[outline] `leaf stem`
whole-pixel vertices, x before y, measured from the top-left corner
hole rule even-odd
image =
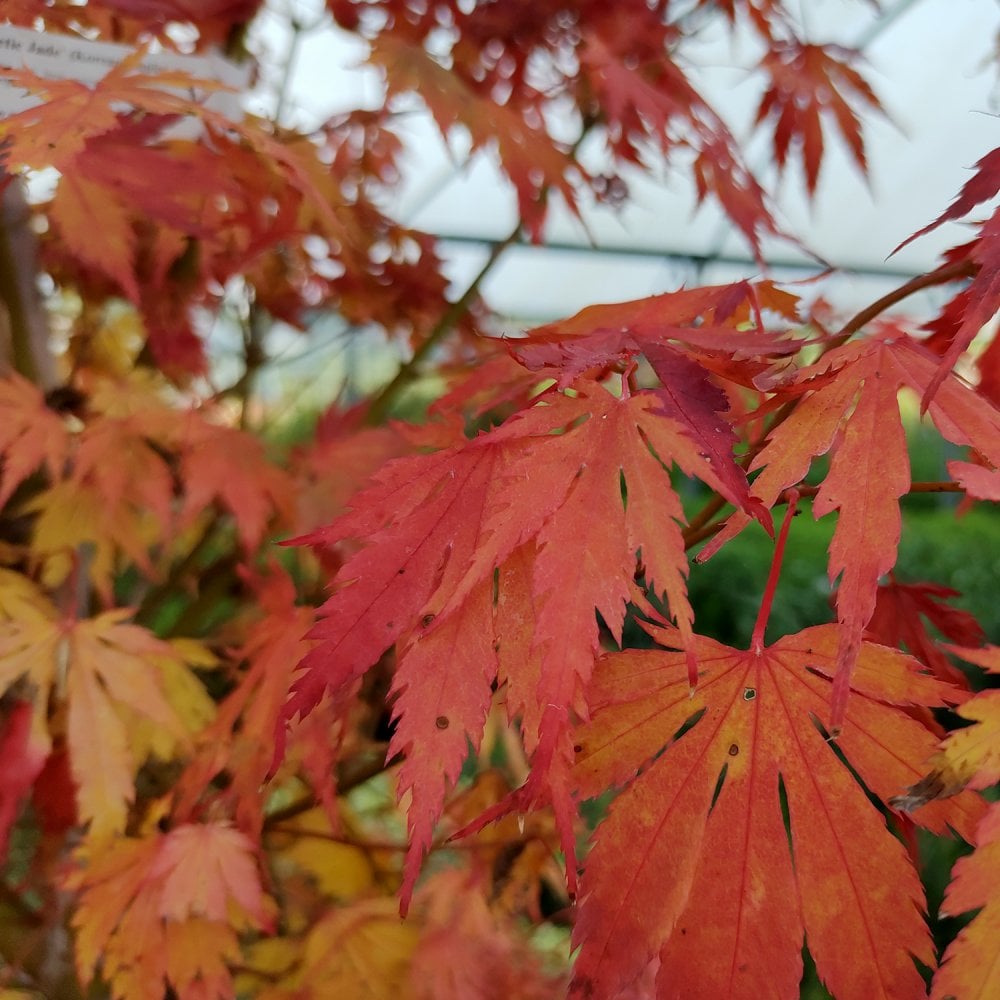
[[[772,563],[758,615],[752,634],[751,650],[756,653],[762,653],[764,646],[764,636],[780,575],[787,540],[791,523],[796,511],[799,495],[796,489],[786,491],[788,506],[776,543]]]

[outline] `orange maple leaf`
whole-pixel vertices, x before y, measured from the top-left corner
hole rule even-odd
[[[3,457],[3,470],[0,479],[0,506],[6,503],[20,484],[37,469],[44,465],[51,478],[59,478],[69,447],[69,433],[61,417],[46,405],[45,397],[39,388],[18,374],[10,373],[0,380],[0,453]]]
[[[410,890],[443,802],[445,784],[456,780],[469,738],[478,741],[498,663],[492,642],[493,574],[524,542],[536,540],[530,587],[537,609],[530,646],[541,656],[541,670],[528,669],[538,688],[528,694],[520,684],[518,699],[534,698],[544,708],[535,738],[539,764],[531,790],[561,795],[563,844],[571,850],[572,838],[568,789],[553,778],[571,756],[566,732],[571,712],[586,713],[583,691],[600,644],[595,608],[618,640],[641,551],[647,582],[666,597],[683,635],[691,635],[692,614],[686,595],[687,562],[680,528],[684,515],[664,463],[674,463],[739,504],[740,499],[718,475],[681,423],[665,413],[657,392],[641,392],[616,398],[599,385],[580,380],[573,398],[554,392],[488,434],[450,449],[390,462],[353,501],[354,509],[304,540],[327,544],[353,535],[370,542],[344,564],[340,574],[345,583],[321,608],[321,621],[312,634],[320,643],[306,658],[286,712],[307,712],[329,687],[337,697],[395,641],[402,641],[395,682],[397,726],[389,753],[406,752],[398,787],[414,796],[409,815],[412,839],[404,895]],[[587,536],[587,525],[596,520],[602,529]]]
[[[277,751],[271,735],[283,741],[285,734],[279,724],[295,667],[312,646],[302,637],[314,620],[312,608],[296,606],[294,582],[275,566],[266,578],[243,573],[255,596],[263,617],[248,627],[245,641],[230,655],[235,662],[244,661],[249,665],[237,685],[220,704],[214,721],[200,734],[196,752],[176,787],[174,815],[185,819],[194,815],[213,779],[224,769],[228,776],[225,788],[214,795],[232,804],[230,812],[244,830],[260,831],[265,804],[259,792],[285,747],[279,743]],[[316,793],[329,806],[334,794],[328,771]],[[313,755],[322,754],[321,734],[316,733]],[[331,733],[325,733],[328,748]]]
[[[193,414],[177,436],[177,447],[180,453],[180,477],[184,485],[184,499],[181,515],[181,523],[189,523],[213,502],[218,502],[233,514],[242,543],[251,552],[259,546],[269,522],[276,515],[290,521],[292,507],[291,480],[282,469],[268,461],[261,440],[239,429],[216,425]]]
[[[370,60],[385,70],[390,95],[415,91],[427,104],[443,137],[447,139],[456,125],[464,126],[470,136],[473,150],[495,148],[502,168],[516,188],[520,217],[533,239],[539,240],[546,212],[544,193],[551,189],[562,194],[567,206],[578,216],[577,199],[568,175],[585,176],[583,169],[548,135],[542,122],[532,127],[525,116],[511,108],[479,95],[456,74],[446,69],[420,45],[383,32],[373,44]]]
[[[80,901],[72,919],[76,934],[76,965],[83,982],[91,982],[99,967],[116,1000],[159,995],[170,985],[185,999],[222,1000],[233,995],[233,984],[227,964],[239,961],[238,931],[269,928],[272,907],[263,893],[252,843],[244,834],[223,823],[210,823],[202,825],[184,824],[165,834],[157,833],[142,839],[118,839],[87,861],[86,867],[70,875],[69,884],[80,891]]]
[[[119,124],[119,115],[123,104],[145,113],[160,115],[203,115],[204,110],[195,97],[182,95],[230,89],[217,81],[198,79],[182,71],[144,73],[138,70],[148,53],[141,47],[113,67],[92,87],[72,79],[48,79],[25,69],[0,69],[0,77],[41,97],[44,102],[0,121],[0,140],[5,140],[4,161],[9,170],[55,168],[64,173],[91,138],[113,131]]]
[[[141,761],[132,759],[127,728],[116,708],[120,705],[161,727],[182,745],[188,741],[188,732],[163,693],[154,661],[157,657],[171,659],[178,657],[173,648],[142,628],[125,622],[130,611],[119,609],[85,620],[59,620],[51,610],[30,620],[16,620],[0,623],[0,691],[5,691],[22,676],[34,687],[36,704],[46,706],[51,700],[67,702],[67,740],[80,817],[90,823],[90,836],[95,841],[106,840],[125,829],[129,804],[135,799],[134,774]]]
[[[947,1000],[958,997],[964,1000],[989,1000],[1000,993],[1000,901],[996,888],[1000,881],[1000,805],[993,804],[976,832],[974,853],[957,861],[952,873],[952,879],[946,890],[941,910],[943,916],[959,914],[974,910],[979,911],[969,925],[961,930],[955,940],[948,946],[932,985],[931,1000]]]
[[[683,653],[632,650],[604,656],[595,673],[592,722],[576,732],[576,782],[583,797],[629,782],[598,829],[581,884],[581,907],[573,938],[580,946],[571,997],[614,996],[659,953],[658,995],[738,998],[798,997],[804,934],[822,980],[840,1000],[924,996],[924,984],[911,956],[933,966],[933,948],[920,912],[925,908],[920,881],[909,856],[867,794],[884,802],[918,775],[936,740],[933,734],[903,710],[908,705],[940,705],[962,694],[921,672],[919,664],[901,652],[864,642],[850,683],[854,692],[838,743],[845,765],[815,721],[828,716],[842,626],[826,625],[783,638],[771,646],[738,651],[701,636],[695,640],[701,682],[693,701],[689,694]],[[940,833],[950,826],[969,840],[984,809],[980,800],[968,793],[921,815],[918,822]],[[652,636],[676,649],[678,633],[649,626]]]

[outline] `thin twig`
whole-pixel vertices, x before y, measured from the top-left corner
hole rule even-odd
[[[206,524],[199,538],[184,557],[174,564],[166,578],[147,592],[134,616],[136,620],[148,623],[153,621],[162,607],[176,597],[180,583],[187,574],[194,569],[216,540],[215,530],[221,521],[219,514],[215,513]]]
[[[686,550],[712,537],[722,529],[728,519],[728,515],[711,523],[703,523],[694,531],[686,529],[683,536]],[[919,481],[911,483],[906,495],[928,493],[964,493],[965,489],[959,483],[951,481]],[[803,498],[814,497],[822,487],[811,485],[801,485],[796,488],[799,496]],[[781,493],[773,506],[779,506],[788,502],[788,490]]]
[[[314,839],[356,847],[365,851],[379,851],[406,852],[410,846],[407,842],[371,840],[340,833],[304,829],[283,825],[269,826],[267,833],[282,834],[305,839]],[[454,840],[439,837],[429,846],[429,851],[445,850],[485,851],[516,844],[524,844],[545,839],[541,834],[525,833],[514,836],[485,839],[472,839]]]
[[[922,289],[952,282],[965,277],[972,277],[976,272],[976,266],[971,260],[962,260],[941,267],[928,273],[919,275],[878,299],[852,317],[829,342],[829,347],[839,346],[883,312]]]
[[[493,245],[485,263],[461,296],[448,308],[410,358],[400,369],[395,376],[373,399],[367,411],[367,423],[377,425],[384,422],[400,395],[419,374],[419,367],[440,341],[449,334],[457,323],[467,312],[478,295],[481,285],[505,250],[517,240],[521,229],[520,220],[507,237]]]

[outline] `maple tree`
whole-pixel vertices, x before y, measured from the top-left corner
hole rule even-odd
[[[5,83],[33,97],[29,108],[1,121],[0,323],[7,346],[0,390],[0,984],[3,997],[221,998],[798,997],[807,953],[819,980],[836,999],[1000,996],[1000,808],[981,793],[1000,781],[999,646],[947,585],[897,573],[909,497],[956,493],[959,511],[1000,500],[1000,342],[987,328],[1000,302],[1000,150],[984,154],[953,203],[910,237],[971,217],[974,237],[851,318],[766,278],[674,290],[632,302],[597,304],[516,337],[503,337],[478,290],[506,248],[522,238],[543,243],[554,202],[582,221],[585,206],[628,199],[625,177],[659,160],[690,176],[697,202],[714,201],[762,266],[774,240],[809,241],[784,231],[732,128],[700,91],[683,55],[706,19],[754,36],[763,90],[754,119],[779,170],[800,156],[808,193],[815,194],[831,140],[866,171],[865,116],[882,108],[855,52],[811,38],[780,0],[533,3],[327,0],[325,17],[363,42],[386,90],[381,107],[340,113],[303,134],[279,118],[228,116],[206,101],[220,83],[146,63],[149,53],[224,52],[245,63],[258,0],[15,0],[0,11],[15,28],[124,43],[130,51],[93,84],[4,69]],[[493,158],[511,186],[519,220],[463,295],[452,296],[437,240],[392,218],[385,197],[407,170],[397,119],[419,100],[447,143]],[[407,356],[395,377],[352,406],[334,401],[292,447],[282,447],[257,388],[269,369],[276,324],[307,329],[319,311],[383,331]],[[688,577],[743,532],[769,538],[770,565],[747,649],[702,633]],[[787,635],[766,636],[804,507],[834,522],[826,567],[831,614]],[[920,876],[928,835],[965,841],[941,911],[978,914],[938,949]],[[945,480],[914,480],[906,431],[917,421],[949,447]],[[230,325],[242,345],[240,377],[225,385],[207,344],[210,325]],[[924,325],[894,308],[931,285],[947,292],[940,313]],[[607,172],[581,151],[599,141]]]

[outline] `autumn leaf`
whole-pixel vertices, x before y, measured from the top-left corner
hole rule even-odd
[[[68,246],[81,260],[115,280],[132,301],[139,300],[139,291],[134,272],[136,237],[127,207],[109,195],[106,188],[74,172],[69,172],[60,182],[50,208],[50,217]],[[94,242],[93,235],[95,231],[102,231],[107,235],[108,244]]]
[[[69,447],[69,434],[60,416],[46,405],[44,396],[40,389],[16,373],[10,373],[0,380],[0,453],[3,457],[3,469],[0,481],[0,504],[6,504],[19,485],[38,468],[44,466],[50,477],[59,478]]]
[[[193,415],[179,434],[176,445],[180,453],[180,477],[184,485],[184,498],[181,520],[187,524],[213,502],[218,502],[233,514],[241,541],[249,551],[257,548],[273,516],[289,517],[291,509],[290,480],[285,472],[267,460],[262,441],[238,429],[214,424]]]
[[[501,165],[516,190],[520,217],[534,240],[539,240],[545,216],[545,193],[551,189],[560,193],[571,210],[578,215],[576,194],[568,176],[572,174],[582,177],[585,172],[548,135],[541,120],[533,127],[522,115],[503,105],[480,96],[457,75],[444,68],[421,45],[383,32],[372,46],[371,61],[384,70],[390,95],[414,91],[426,102],[444,138],[448,139],[456,125],[463,125],[471,139],[473,151],[483,148],[495,149]]]
[[[142,839],[117,839],[95,856],[86,857],[85,867],[69,876],[71,885],[80,890],[80,903],[72,918],[76,934],[76,963],[82,982],[90,983],[99,969],[115,1000],[130,1000],[134,997],[159,995],[171,986],[185,997],[224,998],[232,995],[232,981],[227,965],[240,959],[238,932],[270,927],[272,907],[263,893],[252,843],[243,833],[221,822],[200,825],[183,824],[165,834],[159,832]]]
[[[928,385],[923,402],[924,407],[976,336],[995,314],[1000,293],[1000,208],[978,225],[979,233],[973,241],[947,251],[939,271],[964,265],[972,280],[948,301],[930,327],[944,344],[940,369],[935,379]],[[975,166],[975,172],[949,207],[934,220],[899,244],[894,253],[946,222],[960,219],[979,205],[995,197],[1000,189],[1000,147],[983,156]],[[989,362],[995,358],[997,348],[993,347],[993,358],[987,358],[987,367],[983,368],[986,383],[990,382]],[[998,399],[986,392],[987,398]],[[988,347],[984,357],[990,354]]]
[[[375,886],[377,869],[368,850],[358,844],[344,842],[338,839],[338,834],[346,840],[354,833],[352,824],[343,822],[342,816],[336,828],[323,808],[313,808],[268,831],[268,844],[272,845],[277,856],[290,862],[309,875],[323,893],[342,901],[349,901],[362,898],[370,894]]]
[[[228,89],[217,81],[197,79],[182,71],[143,73],[138,69],[147,55],[146,49],[137,49],[112,68],[92,87],[73,79],[48,79],[25,69],[0,69],[0,75],[12,84],[39,95],[42,103],[0,121],[0,140],[6,140],[4,160],[8,170],[55,168],[65,173],[90,139],[112,131],[118,126],[122,104],[138,111],[156,115],[201,115],[202,109],[197,100],[180,94]]]
[[[897,247],[895,252],[948,221],[953,221],[963,218],[978,205],[995,197],[1000,191],[1000,146],[985,155],[975,165],[973,175],[965,184],[950,206],[930,223],[910,236]]]
[[[148,512],[129,503],[110,508],[92,482],[86,479],[75,481],[64,479],[25,503],[25,512],[37,515],[33,524],[31,547],[32,556],[41,564],[41,578],[46,585],[56,587],[66,580],[84,552],[82,568],[100,595],[110,601],[114,574],[124,564],[126,555],[145,571],[152,571],[148,556],[149,549],[162,537],[162,528]]]
[[[1000,809],[994,804],[980,823],[974,839],[975,852],[957,861],[942,906],[942,915],[955,915],[972,910],[980,911],[948,947],[933,983],[932,1000],[947,1000],[952,997],[986,1000],[1000,987],[1000,953],[997,946],[997,924],[1000,911],[996,890],[998,866],[1000,862]],[[1000,781],[1000,690],[984,689],[956,710],[972,725],[950,733],[931,760],[929,772],[892,801],[898,808],[913,811],[918,822],[926,809],[969,788],[988,788]],[[949,651],[993,674],[1000,673],[1000,647],[967,648],[951,646]]]
[[[980,692],[955,710],[973,725],[951,732],[933,759],[928,774],[894,801],[900,809],[913,810],[938,799],[950,797],[967,787],[984,789],[1000,781],[1000,690],[988,689]],[[946,645],[944,648],[992,673],[1000,673],[1000,647],[988,646],[978,649]]]
[[[51,751],[51,741],[43,719],[31,701],[17,700],[12,702],[0,727],[0,758],[5,762],[0,777],[0,861],[6,862],[10,832],[23,802],[27,798]]]
[[[798,997],[804,934],[821,978],[837,999],[924,996],[923,982],[911,956],[932,967],[934,950],[920,915],[925,906],[917,872],[868,793],[884,802],[920,771],[936,737],[902,710],[909,705],[939,705],[953,699],[952,688],[919,672],[919,664],[898,651],[864,642],[851,680],[853,695],[836,752],[817,722],[828,717],[842,627],[830,624],[787,636],[771,646],[738,651],[704,638],[695,639],[701,681],[693,700],[688,691],[683,653],[632,650],[605,656],[598,665],[592,697],[593,721],[576,733],[578,792],[589,797],[610,784],[628,784],[598,829],[581,884],[581,908],[573,939],[580,947],[571,997],[615,996],[659,953],[657,996]],[[937,832],[949,825],[970,839],[983,809],[968,796],[918,820]],[[677,633],[649,627],[654,637],[676,647]]]
[[[791,414],[768,435],[767,443],[752,460],[749,471],[762,470],[753,481],[753,492],[767,508],[777,502],[783,490],[802,482],[814,457],[833,451],[830,467],[816,497],[812,511],[817,518],[836,509],[839,513],[831,545],[828,573],[832,583],[839,578],[837,597],[838,619],[846,626],[841,633],[840,667],[830,723],[835,731],[842,718],[848,690],[848,677],[862,634],[874,611],[879,578],[894,566],[901,529],[899,500],[910,488],[909,461],[897,397],[899,389],[906,386],[922,397],[939,370],[936,359],[911,338],[891,327],[860,342],[830,351],[817,366],[803,369],[791,382],[802,395]],[[943,436],[957,445],[974,447],[993,466],[1000,466],[997,432],[1000,428],[1000,413],[952,375],[941,386],[930,405],[930,415]],[[738,510],[698,555],[699,561],[706,560],[749,522],[746,513]],[[879,448],[869,447],[877,435]]]
[[[214,231],[205,224],[206,209],[223,198],[238,202],[240,191],[228,176],[215,169],[218,164],[207,148],[199,143],[177,141],[150,146],[175,118],[160,115],[120,116],[116,128],[89,138],[59,182],[47,211],[67,249],[80,261],[113,279],[134,304],[142,300],[137,272],[140,226],[152,219],[187,236],[212,240]],[[105,239],[95,242],[94,232],[103,232]]]
[[[544,974],[538,953],[517,937],[502,916],[491,909],[478,884],[466,873],[454,869],[437,872],[422,888],[416,903],[416,910],[423,922],[423,929],[411,960],[410,982],[414,985],[414,1000],[460,1000],[471,997],[501,996],[526,1000],[544,1000],[561,994],[559,977]]]
[[[396,730],[391,749],[409,754],[401,774],[401,790],[413,793],[410,817],[413,846],[407,860],[406,890],[410,890],[443,800],[443,782],[456,780],[469,737],[477,744],[498,663],[491,652],[492,576],[521,545],[534,538],[538,546],[531,571],[531,589],[537,608],[531,645],[541,657],[534,697],[544,708],[537,735],[538,768],[531,789],[560,797],[564,846],[572,848],[569,791],[554,775],[567,767],[569,712],[586,713],[583,694],[600,641],[595,609],[619,642],[640,551],[648,585],[663,593],[683,635],[690,635],[693,615],[685,593],[687,564],[680,526],[684,516],[664,463],[672,463],[727,495],[731,495],[681,423],[666,415],[656,392],[626,393],[617,399],[601,387],[580,381],[574,397],[552,393],[499,428],[454,448],[390,462],[352,502],[354,510],[302,540],[326,545],[354,535],[370,543],[346,561],[339,574],[344,583],[325,604],[313,636],[319,644],[305,659],[286,713],[307,712],[329,688],[336,698],[394,642],[401,642],[396,677]],[[605,528],[580,547],[581,531],[596,518]],[[448,669],[431,671],[431,664],[444,661]]]
[[[321,1000],[333,991],[343,990],[346,996],[368,997],[372,1000],[394,1000],[402,994],[406,987],[410,962],[420,934],[419,926],[400,919],[393,900],[386,898],[373,898],[330,910],[312,925],[304,943],[300,963],[287,983],[289,990],[284,997]]]
[[[824,154],[823,117],[831,118],[845,141],[855,162],[863,174],[867,174],[867,163],[861,121],[851,102],[875,111],[881,111],[881,104],[868,83],[850,63],[857,54],[837,46],[809,44],[791,40],[784,42],[774,42],[760,65],[769,78],[769,85],[761,99],[756,115],[756,124],[773,121],[773,142],[775,158],[779,167],[784,168],[792,143],[800,143],[805,168],[807,188],[812,195],[815,191]]]
[[[36,691],[36,704],[47,705],[50,698],[68,703],[67,738],[80,818],[90,824],[90,837],[96,842],[105,841],[124,830],[129,806],[135,797],[134,774],[141,761],[133,758],[127,730],[117,711],[119,704],[163,728],[182,744],[189,738],[184,726],[164,696],[152,659],[175,656],[171,648],[138,626],[126,623],[128,610],[114,610],[92,619],[64,621],[52,615],[29,621],[11,621],[0,624],[0,692],[24,676]]]
[[[1000,807],[994,804],[980,824],[976,836],[974,853],[957,860],[942,905],[942,915],[955,915],[973,910],[979,911],[970,924],[962,929],[946,951],[932,985],[931,1000],[946,1000],[958,996],[965,1000],[987,1000],[1000,990],[1000,949],[998,945],[1000,926],[1000,902],[996,890],[1000,873]]]
[[[297,606],[293,581],[276,566],[267,574],[244,573],[244,579],[256,597],[256,619],[245,626],[244,642],[229,651],[229,662],[247,664],[230,693],[220,702],[210,724],[200,733],[191,761],[175,790],[174,815],[184,819],[196,817],[214,780],[224,770],[228,778],[222,790],[211,789],[217,808],[224,802],[227,815],[234,815],[243,830],[260,831],[265,805],[260,796],[260,789],[283,755],[285,735],[282,714],[295,668],[312,646],[302,637],[313,621],[313,609]],[[320,798],[328,801],[334,790],[324,787],[319,792]],[[313,753],[320,756],[323,746],[314,746]],[[326,774],[326,783],[331,783],[332,775]]]
[[[953,643],[964,645],[978,645],[983,639],[982,628],[969,612],[947,603],[961,595],[953,589],[932,583],[904,583],[891,576],[887,582],[879,586],[874,611],[867,629],[868,638],[891,647],[905,649],[924,664],[939,678],[961,687],[969,686],[964,673],[951,663],[928,627],[933,626],[941,636]]]
[[[231,23],[248,21],[261,1],[259,0],[187,0],[94,0],[95,4],[123,15],[155,23],[165,23],[173,21],[204,21],[217,18]]]

